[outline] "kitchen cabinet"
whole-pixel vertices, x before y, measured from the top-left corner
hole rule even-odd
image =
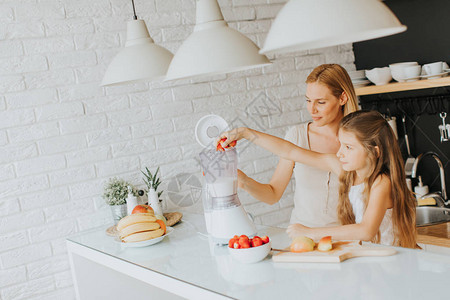
[[[419,80],[412,82],[397,82],[391,83],[384,85],[379,86],[373,85],[361,87],[355,89],[357,96],[369,95],[396,92],[414,90],[430,88],[439,87],[450,86],[450,76],[435,79]]]
[[[418,242],[424,245],[423,249],[427,251],[445,254],[450,255],[450,222],[420,227],[417,228],[418,234]]]
[[[259,263],[251,264],[241,264],[232,260],[225,246],[219,246],[212,244],[205,233],[205,225],[203,215],[184,213],[183,220],[174,227],[174,232],[159,243],[143,248],[124,248],[111,237],[107,236],[104,229],[83,232],[68,238],[67,245],[78,299],[254,299],[329,299],[333,298],[346,299],[440,299],[447,294],[447,279],[450,275],[450,256],[432,253],[421,250],[395,248],[398,253],[392,256],[382,257],[363,257],[350,259],[341,263],[274,263],[269,257]],[[270,236],[273,248],[285,248],[291,243],[283,228],[258,226],[258,234]]]

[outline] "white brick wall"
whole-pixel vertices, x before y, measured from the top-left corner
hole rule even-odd
[[[48,1],[44,0],[9,0],[0,2],[0,299],[71,299],[75,298],[64,239],[77,232],[93,228],[104,228],[112,221],[109,208],[101,197],[103,185],[111,176],[120,176],[142,188],[141,170],[146,166],[154,170],[160,165],[164,188],[172,178],[181,173],[198,173],[197,155],[201,150],[194,137],[194,128],[198,119],[209,113],[219,114],[234,125],[258,125],[246,113],[246,109],[258,96],[265,95],[281,108],[281,113],[267,118],[264,131],[282,136],[288,127],[308,119],[304,104],[305,78],[316,65],[328,62],[339,63],[354,70],[354,57],[351,45],[277,56],[271,66],[226,75],[173,82],[145,82],[105,88],[99,86],[107,65],[125,43],[127,21],[132,19],[131,1],[115,0]],[[145,20],[155,41],[175,52],[184,39],[192,32],[195,21],[195,0],[136,0],[137,15]],[[230,26],[242,32],[261,46],[273,19],[287,0],[219,0],[224,15]],[[293,186],[289,185],[283,199],[272,207],[257,201],[244,192],[240,194],[241,201],[258,222],[270,225],[286,224],[289,220],[292,204]],[[251,145],[241,153],[240,167],[256,180],[266,181],[270,179],[278,159],[263,149]]]

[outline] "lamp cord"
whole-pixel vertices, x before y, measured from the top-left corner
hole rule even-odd
[[[134,20],[137,20],[137,15],[136,14],[134,0],[132,0],[132,4],[134,16],[133,15]]]

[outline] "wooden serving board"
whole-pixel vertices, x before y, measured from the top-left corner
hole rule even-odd
[[[333,242],[333,249],[327,252],[321,252],[317,250],[302,253],[286,252],[280,252],[272,256],[272,260],[275,262],[315,262],[338,263],[354,257],[375,256],[388,256],[393,255],[397,252],[395,249],[388,247],[379,247],[375,246],[361,245],[357,242]]]

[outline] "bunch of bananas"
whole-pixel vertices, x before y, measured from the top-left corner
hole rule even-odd
[[[117,229],[121,240],[126,243],[133,242],[138,242],[147,240],[159,237],[165,234],[165,228],[164,224],[161,220],[157,219],[153,213],[136,213],[125,217],[121,219],[117,225]]]

